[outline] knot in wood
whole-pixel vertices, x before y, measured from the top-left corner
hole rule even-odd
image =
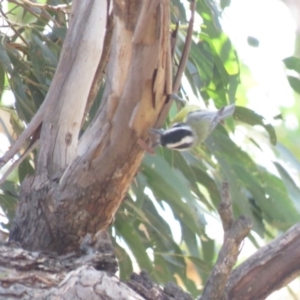
[[[65,137],[65,142],[68,147],[71,143],[72,141],[72,134],[69,132],[68,132]]]

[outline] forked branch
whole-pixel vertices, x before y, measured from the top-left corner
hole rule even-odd
[[[221,202],[218,209],[219,215],[220,215],[224,231],[224,241],[218,257],[217,261],[207,282],[202,295],[198,300],[217,300],[226,299],[225,294],[225,287],[232,270],[237,260],[239,253],[241,244],[243,240],[250,232],[252,225],[252,221],[244,216],[240,216],[237,220],[233,221],[233,215],[228,183],[224,182],[222,186],[221,195]]]

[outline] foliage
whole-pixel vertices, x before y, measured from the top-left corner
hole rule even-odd
[[[144,160],[127,196],[117,214],[115,222],[111,229],[120,268],[120,276],[125,280],[135,267],[135,263],[142,269],[146,269],[156,281],[163,283],[170,280],[178,280],[195,296],[199,288],[186,270],[192,265],[200,281],[205,281],[216,258],[218,246],[206,233],[207,217],[214,217],[220,199],[219,190],[222,181],[227,180],[230,184],[235,215],[243,214],[252,217],[254,224],[253,230],[262,237],[267,236],[276,236],[276,230],[285,230],[297,222],[300,217],[299,190],[285,166],[279,159],[275,159],[276,155],[283,155],[299,167],[299,163],[289,151],[282,146],[275,148],[276,136],[274,129],[270,124],[266,124],[264,118],[248,108],[237,106],[233,119],[219,126],[203,145],[191,152],[175,152],[159,148],[154,156],[146,155]],[[0,96],[8,89],[14,93],[15,105],[11,107],[1,106],[3,110],[9,111],[13,134],[0,118],[1,124],[12,142],[30,121],[45,98],[57,65],[68,22],[69,5],[64,1],[47,1],[47,5],[29,5],[20,1],[3,2],[1,9],[7,23],[3,24],[0,35]],[[189,99],[195,97],[208,104],[211,98],[217,108],[234,102],[239,82],[240,70],[237,54],[230,40],[222,30],[219,22],[220,12],[210,0],[198,0],[195,13],[204,21],[200,28],[195,28],[189,58],[185,72],[186,82],[180,90],[181,97]],[[0,205],[11,223],[18,198],[19,185],[26,175],[34,172],[36,153],[32,153],[0,188]],[[172,23],[178,20],[184,25],[179,27],[178,37],[174,60],[174,73],[182,53],[186,35],[187,9],[180,0],[172,0]],[[235,127],[242,127],[247,135],[254,132],[259,133],[248,139],[246,147],[237,143],[233,133]],[[268,159],[267,165],[260,165],[254,152],[263,155],[266,147],[274,159]],[[292,57],[284,61],[287,68],[299,72],[299,59]],[[299,93],[299,78],[288,76],[292,88]],[[100,101],[102,89],[89,113],[89,123]],[[170,111],[170,119],[175,115],[178,107],[174,104]],[[222,1],[222,7],[228,6],[230,1]],[[255,235],[250,237],[256,245]],[[262,127],[264,131],[257,130],[257,126]]]

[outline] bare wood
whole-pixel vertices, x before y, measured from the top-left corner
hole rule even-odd
[[[221,192],[221,198],[222,200],[218,208],[218,212],[220,216],[222,223],[223,229],[225,233],[232,227],[233,219],[233,212],[228,182],[223,182]]]
[[[229,300],[260,300],[264,299],[273,292],[281,288],[286,285],[294,279],[300,274],[300,223],[291,228],[284,234],[277,238],[267,245],[261,248],[253,255],[233,271],[226,288],[226,292]]]
[[[252,226],[252,222],[250,219],[243,216],[239,217],[235,222],[233,219],[232,206],[229,191],[229,187],[228,183],[223,183],[221,191],[221,202],[218,210],[221,218],[224,230],[224,241],[219,253],[217,261],[206,284],[202,295],[198,300],[216,300],[227,299],[225,296],[225,288],[232,269],[236,263],[239,253],[241,244],[243,240],[249,233]],[[233,298],[227,298],[231,300]]]

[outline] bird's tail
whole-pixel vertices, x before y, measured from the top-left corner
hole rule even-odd
[[[218,114],[219,121],[221,121],[231,116],[234,112],[235,108],[235,104],[231,104],[231,105],[226,106],[220,109],[219,112],[219,116]]]

